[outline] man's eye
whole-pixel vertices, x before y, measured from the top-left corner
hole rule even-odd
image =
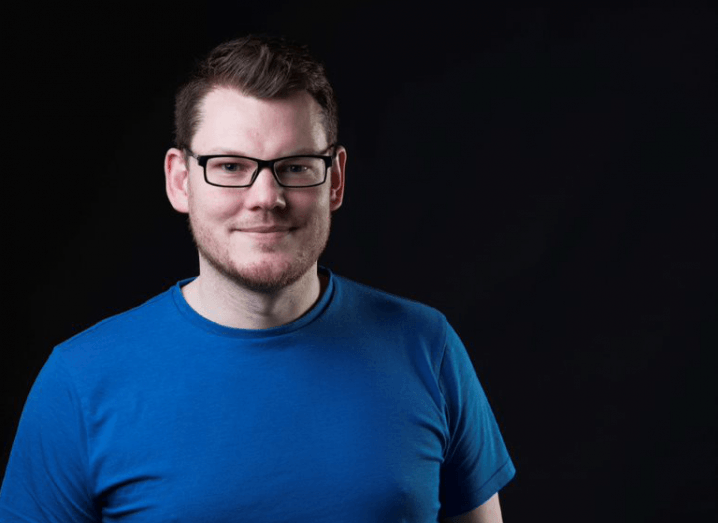
[[[284,168],[286,172],[293,174],[297,174],[305,172],[308,168],[307,167],[303,165],[294,164],[292,165],[288,165]]]
[[[311,169],[311,167],[297,163],[293,164],[286,164],[278,165],[276,170],[278,174],[290,175],[307,174]]]
[[[226,172],[233,173],[238,172],[241,170],[239,164],[235,163],[222,163],[221,168]]]

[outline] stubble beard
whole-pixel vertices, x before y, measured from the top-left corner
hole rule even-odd
[[[235,284],[250,291],[263,294],[273,294],[295,283],[311,270],[325,249],[327,244],[331,227],[331,211],[324,216],[316,217],[312,228],[318,232],[308,243],[301,248],[294,259],[282,263],[277,268],[277,262],[260,262],[244,266],[236,262],[228,246],[219,245],[213,236],[199,227],[193,225],[191,214],[188,218],[188,225],[194,242],[200,256],[218,273]]]

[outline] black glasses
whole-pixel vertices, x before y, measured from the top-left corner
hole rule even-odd
[[[333,156],[319,155],[300,155],[284,157],[271,160],[263,160],[249,157],[232,155],[195,155],[191,150],[186,149],[187,153],[197,160],[198,164],[203,167],[205,180],[208,184],[220,187],[249,187],[254,183],[260,171],[266,167],[270,169],[279,185],[283,187],[294,188],[314,187],[322,184],[326,181],[327,171],[331,167]],[[326,150],[333,149],[336,144],[332,144]]]

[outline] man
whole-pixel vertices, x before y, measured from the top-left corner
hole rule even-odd
[[[109,319],[57,346],[40,373],[25,406],[0,496],[0,520],[25,522],[160,521],[376,522],[429,521],[501,522],[497,492],[513,477],[514,468],[463,345],[441,314],[431,308],[353,283],[316,264],[329,236],[331,214],[343,204],[347,151],[337,143],[337,112],[333,93],[321,66],[303,49],[277,39],[248,37],[217,46],[178,94],[176,106],[176,146],[165,157],[166,189],[173,208],[187,214],[199,254],[199,277],[184,281],[137,308]]]

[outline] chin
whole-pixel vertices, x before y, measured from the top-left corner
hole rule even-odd
[[[330,214],[323,219],[317,217],[313,226],[308,228],[313,234],[300,238],[294,247],[286,246],[286,250],[258,248],[255,244],[250,252],[242,246],[235,245],[233,249],[228,242],[223,245],[204,228],[195,226],[190,218],[190,230],[201,257],[214,272],[241,287],[254,292],[270,294],[275,293],[295,283],[316,268],[316,264],[328,241],[330,229]]]
[[[296,260],[292,262],[262,261],[241,267],[232,267],[227,275],[238,284],[255,292],[266,293],[272,293],[285,288],[297,282],[314,267],[314,262],[300,263]]]
[[[314,268],[317,260],[313,257],[301,255],[292,259],[278,259],[272,256],[266,256],[261,260],[238,263],[234,260],[220,261],[209,252],[200,248],[200,254],[215,271],[239,286],[258,293],[271,294],[290,286],[298,281]]]

